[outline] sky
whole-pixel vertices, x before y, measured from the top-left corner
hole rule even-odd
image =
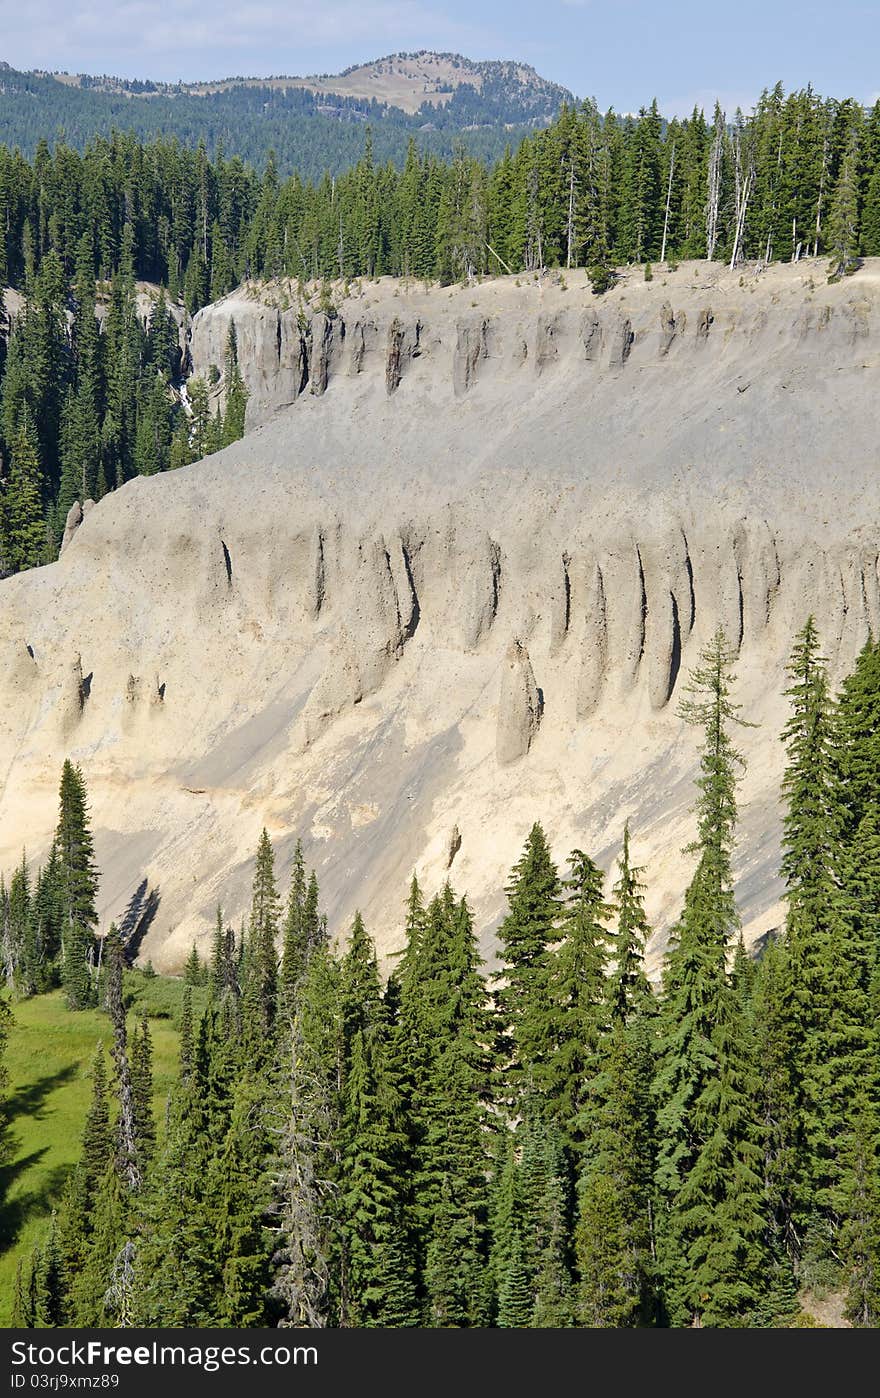
[[[873,101],[880,93],[880,0],[797,0],[739,0],[730,5],[691,0],[421,0],[0,0],[0,58],[21,69],[41,68],[176,81],[228,76],[300,75],[330,72],[395,51],[425,49],[458,52],[472,58],[514,58],[532,64],[543,76],[563,84],[580,97],[594,96],[603,110],[635,111],[656,96],[664,114],[686,114],[694,105],[711,106],[717,96],[727,110],[750,107],[762,89],[780,79],[788,90],[811,83],[822,94]]]

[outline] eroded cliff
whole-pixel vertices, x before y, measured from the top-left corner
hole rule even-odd
[[[218,899],[236,919],[246,908],[256,836],[267,825],[285,875],[296,837],[317,869],[334,930],[360,906],[384,951],[398,945],[406,881],[415,867],[431,892],[451,870],[490,943],[506,875],[534,818],[543,820],[559,857],[579,845],[610,866],[628,817],[658,931],[654,961],[687,882],[696,737],[676,716],[682,679],[719,623],[739,652],[738,697],[755,728],[746,729],[738,890],[749,937],[779,922],[778,846],[784,666],[793,633],[814,610],[836,676],[880,622],[875,400],[880,347],[877,267],[828,288],[820,264],[802,264],[753,275],[690,263],[648,285],[632,277],[598,300],[577,275],[565,284],[506,279],[463,290],[363,283],[329,315],[315,308],[281,309],[279,288],[239,293],[196,317],[190,347],[196,372],[220,364],[232,317],[255,430],[230,449],[173,475],[134,481],[86,513],[57,564],[1,583],[0,865],[45,854],[54,820],[58,772],[65,755],[83,764],[92,798],[105,918],[152,901],[144,954],[173,967],[207,930]]]

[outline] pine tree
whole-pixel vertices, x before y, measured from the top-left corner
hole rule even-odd
[[[321,1327],[330,1324],[336,1299],[331,1277],[338,1278],[336,1241],[332,1222],[338,1175],[339,1085],[342,1055],[341,968],[327,947],[319,946],[311,956],[297,987],[292,1009],[287,1064],[286,1092],[281,1101],[284,1119],[275,1188],[279,1221],[279,1242],[273,1264],[272,1294],[282,1307],[282,1325]]]
[[[697,805],[698,839],[691,848],[699,857],[665,967],[656,1093],[659,1143],[656,1179],[661,1205],[658,1217],[658,1248],[664,1276],[664,1299],[672,1324],[679,1325],[711,1314],[713,1324],[739,1323],[756,1301],[755,1280],[762,1266],[758,1129],[752,1118],[754,1083],[744,1061],[726,971],[726,951],[737,921],[731,871],[736,821],[736,770],[743,762],[732,741],[729,727],[741,721],[731,695],[733,657],[720,630],[706,649],[690,679],[681,711],[686,721],[702,727],[703,735]]]
[[[297,985],[306,968],[309,950],[305,917],[307,886],[301,840],[298,839],[294,852],[287,906],[284,924],[281,963],[279,973],[279,993],[288,1015],[290,1014]]]
[[[38,1328],[54,1328],[64,1324],[64,1283],[62,1254],[59,1245],[56,1217],[54,1211],[47,1239],[35,1258],[33,1265],[34,1290],[33,1311],[33,1325]]]
[[[606,1026],[607,1006],[605,979],[606,973],[609,906],[603,898],[604,875],[587,855],[578,849],[568,857],[572,876],[563,883],[566,899],[559,929],[562,940],[548,955],[544,1012],[547,1020],[548,1040],[546,1058],[536,1066],[535,1081],[545,1096],[546,1110],[571,1147],[582,1146],[582,1111],[589,1077],[595,1069],[598,1046]]]
[[[228,445],[243,437],[245,429],[245,419],[248,396],[242,377],[238,359],[237,339],[234,320],[231,319],[228,334],[224,375],[225,397],[225,413],[223,423],[223,445]]]
[[[46,531],[41,493],[41,470],[38,444],[33,432],[25,420],[12,443],[8,480],[2,498],[2,529],[0,535],[6,571],[17,572],[46,562]]]
[[[829,267],[829,281],[835,281],[855,270],[859,246],[859,133],[858,128],[854,123],[842,162],[832,200],[828,225],[828,243],[831,260]]]
[[[132,1041],[131,1070],[135,1131],[139,1161],[143,1173],[148,1168],[154,1154],[156,1142],[156,1128],[153,1112],[152,1098],[153,1092],[153,1076],[152,1067],[153,1057],[152,1042],[147,1018],[145,1013],[141,1019],[139,1032],[135,1031]]]
[[[184,982],[187,987],[192,988],[198,987],[204,983],[203,967],[197,948],[194,942],[184,967]]]
[[[506,891],[510,908],[499,929],[502,968],[497,977],[501,983],[496,995],[504,1032],[500,1047],[503,1078],[500,1090],[504,1099],[519,1100],[537,1071],[546,1062],[550,1049],[546,1007],[546,991],[548,971],[548,949],[557,940],[560,908],[560,885],[543,830],[537,822],[531,830],[522,855],[512,872]]]
[[[847,1297],[847,1315],[854,1326],[873,1328],[880,1326],[880,1116],[875,1098],[865,1091],[859,1091],[853,1105],[851,1126],[843,1146],[844,1180],[841,1236],[840,1240],[848,1286]]]
[[[788,760],[782,788],[787,803],[782,867],[787,886],[786,933],[791,964],[802,1147],[797,1169],[797,1226],[804,1246],[814,1261],[828,1255],[832,1247],[839,1207],[840,1152],[851,1118],[852,1103],[870,1065],[866,976],[857,942],[849,935],[841,888],[844,862],[842,848],[843,826],[834,777],[835,731],[825,669],[812,617],[796,638],[789,665],[791,713],[783,734]]]
[[[115,1170],[123,1186],[135,1195],[141,1189],[143,1178],[138,1128],[138,1103],[129,1053],[122,980],[124,959],[124,950],[115,925],[111,925],[107,938],[106,952],[107,972],[107,1005],[114,1033],[112,1054],[116,1071],[116,1088],[119,1101],[119,1115],[117,1120]],[[149,1060],[141,1063],[141,1089],[146,1092],[146,1076],[149,1072]],[[139,1105],[146,1116],[152,1108],[143,1099]]]
[[[402,1244],[402,1202],[400,1196],[400,1163],[404,1142],[399,1121],[399,1102],[388,1073],[386,1048],[380,1033],[368,1035],[358,1028],[351,1043],[348,1072],[342,1102],[341,1128],[342,1144],[342,1184],[339,1205],[345,1240],[346,1273],[343,1324],[378,1326],[385,1325],[385,1287],[391,1273],[389,1249],[404,1263],[404,1280],[412,1293],[414,1319],[415,1291],[412,1276],[412,1261]]]
[[[186,985],[183,993],[181,1011],[180,1038],[180,1071],[182,1080],[186,1080],[192,1070],[194,1059],[194,1034],[192,992],[190,985]]]
[[[267,1051],[276,1013],[278,980],[278,960],[276,946],[279,934],[280,908],[274,872],[274,855],[267,831],[263,828],[257,850],[247,956],[247,969],[245,989],[245,1009],[250,1047],[261,1055]]]
[[[97,920],[95,901],[98,884],[89,819],[86,790],[82,772],[67,760],[64,764],[59,794],[60,810],[55,839],[57,859],[57,882],[64,915],[62,980],[70,1009],[82,1009],[93,1003],[95,996],[91,972],[94,930]]]
[[[625,1024],[653,998],[643,967],[644,951],[651,934],[643,904],[644,886],[639,878],[644,871],[631,864],[629,822],[624,827],[618,879],[612,891],[612,909],[616,915],[617,928],[613,936],[613,953],[614,965],[608,979],[608,999],[613,1020]]]
[[[503,1328],[526,1328],[530,1326],[534,1308],[534,1299],[529,1282],[529,1277],[523,1254],[523,1247],[520,1233],[518,1229],[514,1233],[512,1248],[503,1279],[499,1297],[498,1316],[498,1327]]]

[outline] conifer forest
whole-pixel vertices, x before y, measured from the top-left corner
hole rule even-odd
[[[478,688],[470,665],[500,608],[502,550],[485,530],[481,443],[503,416],[509,511],[529,553],[533,507],[561,519],[553,598],[528,577],[482,654],[494,695],[505,664],[520,742],[496,786],[533,799],[528,779],[508,775],[527,756],[544,710],[542,661],[557,660],[573,611],[593,609],[594,702],[612,667],[603,573],[586,552],[569,575],[565,513],[593,486],[579,451],[589,431],[600,437],[573,372],[538,410],[511,370],[480,424],[476,397],[460,402],[486,357],[489,316],[447,307],[443,342],[456,371],[394,402],[402,437],[379,441],[391,391],[384,366],[374,401],[346,359],[348,438],[333,436],[315,392],[277,457],[243,463],[234,448],[221,462],[252,494],[209,515],[224,472],[204,471],[202,494],[168,547],[180,565],[167,589],[185,619],[210,617],[222,644],[238,628],[254,646],[227,656],[209,633],[186,635],[187,648],[211,653],[196,674],[172,652],[178,618],[162,613],[159,638],[115,637],[120,679],[99,677],[100,641],[78,639],[131,594],[147,610],[153,575],[107,567],[87,607],[52,654],[52,630],[0,616],[12,686],[30,686],[8,773],[24,752],[14,792],[39,807],[39,781],[61,782],[38,862],[31,847],[0,874],[0,1262],[10,1266],[12,1326],[25,1328],[794,1328],[817,1326],[816,1298],[834,1297],[840,1326],[880,1327],[880,638],[858,573],[865,620],[855,646],[808,604],[783,626],[771,692],[786,708],[781,849],[769,818],[759,834],[784,887],[784,913],[754,941],[737,858],[744,729],[758,725],[740,686],[740,653],[757,585],[743,602],[741,557],[761,569],[762,626],[782,577],[775,537],[756,504],[785,453],[785,412],[827,425],[879,361],[861,348],[868,312],[796,306],[816,364],[856,346],[811,419],[803,406],[814,380],[796,364],[780,395],[749,423],[760,377],[785,350],[775,322],[766,331],[754,303],[721,328],[700,361],[696,302],[684,348],[685,316],[668,311],[666,343],[630,366],[628,384],[656,384],[675,334],[681,364],[710,400],[723,379],[709,452],[688,446],[668,469],[684,503],[742,510],[738,537],[689,545],[657,473],[631,487],[626,462],[646,458],[667,425],[640,420],[631,431],[622,368],[641,328],[621,319],[616,363],[604,362],[622,423],[606,450],[617,470],[623,545],[607,533],[634,624],[625,632],[634,694],[635,676],[656,617],[668,618],[663,693],[627,710],[659,728],[666,703],[678,720],[618,802],[583,793],[582,810],[605,824],[595,848],[553,848],[554,810],[529,811],[530,828],[503,889],[470,887],[504,905],[499,926],[480,927],[459,887],[415,874],[399,890],[399,926],[371,927],[371,908],[336,926],[327,864],[310,868],[305,764],[331,722],[354,725],[387,681],[396,721],[420,652],[401,681],[420,614],[418,563],[450,523],[460,499],[430,504],[436,511],[408,552],[409,524],[369,539],[353,492],[345,532],[334,496],[367,473],[342,443],[371,430],[394,471],[434,483],[436,463],[423,440],[443,415],[475,426],[449,476],[475,513],[460,510],[458,554],[437,544],[435,616],[465,593],[466,639],[431,631],[426,648]],[[516,106],[490,63],[482,97],[470,86],[387,122],[388,104],[351,101],[333,118],[317,95],[255,87],[202,107],[169,84],[136,131],[95,129],[85,86],[51,94],[46,74],[6,76],[17,83],[19,146],[0,145],[0,583],[16,607],[75,608],[68,553],[55,567],[86,508],[140,478],[196,466],[252,428],[259,393],[239,363],[248,332],[229,318],[222,361],[195,374],[191,331],[205,309],[237,289],[296,315],[309,337],[311,304],[339,327],[339,305],[357,282],[468,288],[500,276],[569,290],[565,274],[584,268],[577,294],[592,307],[635,267],[638,282],[681,260],[764,270],[771,264],[823,259],[818,276],[841,293],[866,258],[880,258],[880,101],[766,89],[750,112],[696,109],[667,119],[655,100],[632,115],[567,100],[548,84]],[[138,743],[169,765],[139,775],[176,801],[174,835],[278,796],[275,847],[261,815],[249,916],[222,887],[234,874],[224,851],[211,944],[194,944],[179,975],[158,975],[129,927],[98,918],[115,872],[97,860],[89,781],[124,800]],[[45,1174],[45,1193],[28,1201],[27,1247],[7,1207],[17,1164],[10,1129],[26,1093],[10,1069],[19,1026],[34,1005],[52,1005],[67,1028],[96,1023],[74,1161]],[[670,930],[648,919],[650,783],[664,781],[683,724],[700,748]],[[188,752],[185,762],[160,724],[188,683],[209,713],[220,666],[238,667],[224,714],[210,715],[225,764]],[[147,493],[173,484],[131,486],[143,491],[124,531],[92,534],[96,574],[102,548],[160,560],[165,505]],[[516,457],[518,429],[531,411],[548,436],[560,415],[570,433],[559,447],[561,493],[541,495],[543,462]],[[693,559],[729,567],[723,601],[740,634],[697,625]],[[265,533],[281,560],[250,588],[257,619],[238,602],[269,500],[293,501],[290,520]],[[466,747],[458,717],[425,739],[405,771],[413,789]],[[274,688],[253,659],[276,601],[290,655]],[[74,128],[35,138],[21,78],[61,103]],[[290,113],[336,124],[324,172]],[[203,111],[239,112],[241,149],[204,137]],[[656,509],[659,565],[643,568],[633,516]],[[279,796],[259,745],[288,760],[296,720],[305,734]],[[409,809],[384,768],[370,819]],[[392,352],[419,357],[421,322],[399,325],[393,304]],[[841,446],[819,512],[835,510],[850,460]],[[152,859],[152,832],[119,828],[132,862]],[[325,581],[354,558],[348,611],[340,586],[324,613]],[[877,547],[868,548],[869,499],[852,530],[870,556],[880,617]],[[731,442],[764,473],[750,504]],[[263,149],[266,107],[283,136],[281,151]],[[818,545],[804,523],[790,577]],[[722,357],[735,331],[750,358],[739,369]],[[249,684],[271,692],[259,714],[239,698]],[[527,359],[532,384],[544,363],[521,341],[517,372]],[[605,736],[577,759],[600,767]],[[381,740],[344,758],[368,766]],[[593,720],[588,702],[571,695],[577,720]],[[115,92],[120,112],[147,89]],[[309,598],[289,600],[309,567]],[[594,356],[578,341],[577,372]]]
[[[625,824],[616,868],[600,870],[587,850],[552,851],[537,819],[509,876],[496,971],[482,965],[467,900],[445,887],[401,889],[402,950],[381,975],[373,940],[359,913],[348,930],[327,926],[317,882],[297,845],[287,889],[280,889],[269,835],[258,837],[250,919],[238,929],[219,911],[208,961],[193,947],[181,982],[178,1073],[161,1120],[153,1113],[151,1029],[126,1012],[129,948],[115,927],[97,937],[95,865],[85,771],[65,762],[52,853],[34,876],[25,861],[5,878],[0,896],[4,966],[3,1037],[25,998],[62,991],[71,1017],[97,1005],[107,1019],[104,1043],[96,1046],[78,1164],[67,1177],[39,1243],[17,1266],[14,1324],[31,1327],[785,1327],[809,1324],[798,1299],[807,1288],[837,1288],[852,1326],[875,1328],[880,1320],[880,937],[876,891],[880,877],[880,644],[870,640],[835,695],[812,617],[792,641],[786,691],[783,869],[786,921],[748,953],[739,934],[733,866],[742,762],[736,736],[750,717],[737,702],[734,656],[719,631],[689,675],[679,713],[701,742],[688,882],[657,985],[645,976],[646,917],[637,820]]]
[[[203,381],[191,381],[178,325],[246,279],[289,278],[301,285],[325,283],[324,303],[332,311],[331,284],[388,275],[444,284],[500,274],[587,267],[597,296],[613,282],[615,267],[696,258],[739,264],[827,255],[832,278],[852,272],[861,256],[880,254],[880,100],[868,111],[857,100],[823,98],[810,88],[786,94],[779,84],[763,94],[752,113],[695,110],[688,119],[665,120],[654,102],[634,116],[602,115],[591,102],[563,107],[557,119],[490,164],[473,156],[461,140],[450,160],[421,150],[414,134],[401,165],[377,160],[369,126],[360,159],[346,173],[281,178],[273,151],[257,169],[240,157],[158,136],[145,143],[122,131],[90,139],[81,150],[40,139],[29,161],[18,150],[0,146],[0,284],[17,294],[0,313],[0,506],[0,570],[5,575],[55,558],[71,503],[99,497],[135,476],[180,467],[236,439],[243,430],[245,402],[235,371],[234,340],[223,368],[228,394],[222,415]],[[138,305],[137,283],[151,286],[149,311]]]

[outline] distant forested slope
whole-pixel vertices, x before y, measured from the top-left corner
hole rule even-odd
[[[526,132],[548,123],[571,93],[539,78],[527,85],[511,79],[506,63],[478,65],[480,90],[468,83],[458,87],[443,107],[430,105],[411,115],[384,102],[313,92],[304,87],[239,84],[199,95],[188,88],[135,84],[124,86],[119,80],[81,79],[81,85],[0,66],[0,142],[33,156],[41,139],[61,139],[80,151],[95,136],[108,136],[115,131],[131,132],[143,141],[172,136],[189,148],[203,141],[212,156],[225,152],[262,167],[273,149],[281,174],[297,171],[307,179],[338,173],[354,164],[362,153],[365,124],[373,126],[376,159],[401,164],[413,135],[424,152],[448,158],[462,139],[471,155],[490,161],[501,155],[508,144],[516,146]]]

